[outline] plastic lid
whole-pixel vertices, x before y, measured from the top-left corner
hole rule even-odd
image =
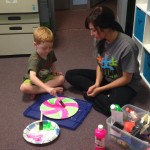
[[[99,124],[98,127],[99,130],[102,130],[103,129],[103,125],[101,124]]]

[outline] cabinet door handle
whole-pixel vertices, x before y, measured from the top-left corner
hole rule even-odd
[[[9,30],[22,30],[22,27],[18,27],[17,26],[13,27],[9,27]]]
[[[9,19],[7,20],[21,20],[21,17],[19,16],[11,16],[7,18]]]

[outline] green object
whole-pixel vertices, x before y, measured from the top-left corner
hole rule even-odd
[[[50,122],[43,122],[43,129],[45,130],[49,130],[51,125]]]
[[[115,110],[122,112],[120,111],[122,111],[121,107],[117,104],[115,104]]]
[[[117,104],[113,104],[110,106],[110,110],[115,110],[121,112],[122,111],[121,107]]]

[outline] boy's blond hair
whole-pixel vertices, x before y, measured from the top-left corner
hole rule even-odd
[[[53,42],[54,41],[54,37],[52,31],[48,28],[43,26],[39,26],[41,27],[37,27],[34,31],[33,34],[34,42],[37,42],[35,43],[40,44],[42,42]]]

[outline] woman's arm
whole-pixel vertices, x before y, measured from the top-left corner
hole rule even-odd
[[[95,84],[97,87],[100,86],[101,83],[103,79],[103,75],[100,67],[98,66],[100,65],[97,65],[96,72],[96,80]]]
[[[95,88],[99,87],[102,81],[103,77],[103,75],[101,70],[99,66],[100,65],[97,65],[96,72],[96,80],[94,85],[90,86],[87,92],[87,94],[89,94],[93,92]]]
[[[107,90],[118,87],[126,85],[131,81],[132,77],[133,74],[131,73],[123,72],[123,73],[122,77],[121,77],[117,79],[112,82],[111,82],[108,84],[99,88],[102,88],[100,89],[104,91]]]
[[[123,72],[123,73],[122,77],[119,78],[115,80],[114,81],[107,84],[106,85],[95,88],[93,92],[88,95],[88,96],[92,96],[93,97],[97,95],[99,93],[103,91],[110,90],[110,89],[126,85],[131,81],[132,77],[133,74],[131,73]]]

